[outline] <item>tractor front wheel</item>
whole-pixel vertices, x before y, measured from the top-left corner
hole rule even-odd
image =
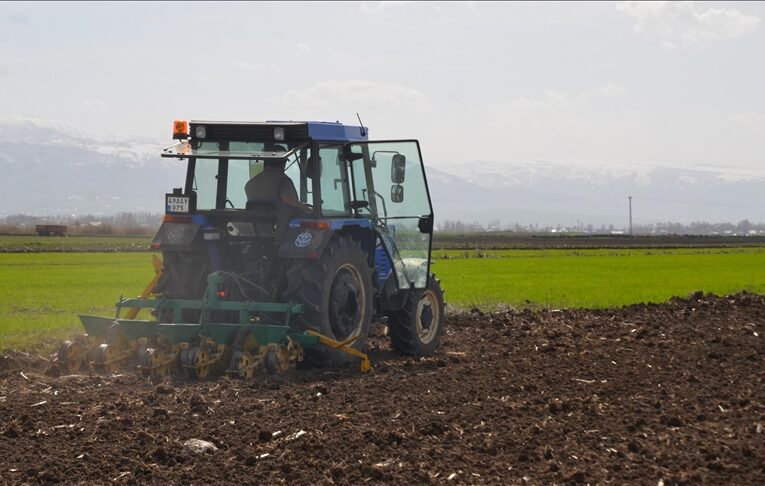
[[[418,356],[433,354],[440,346],[440,340],[447,326],[443,293],[438,280],[434,275],[430,275],[426,288],[411,291],[403,308],[389,316],[389,333],[393,348],[404,354]]]
[[[330,243],[320,259],[308,262],[298,262],[287,272],[288,286],[285,296],[288,300],[304,304],[304,313],[296,319],[301,330],[311,329],[339,342],[352,341],[348,345],[358,350],[363,351],[371,324],[373,297],[371,271],[365,254],[357,241],[343,237],[336,237]],[[332,366],[349,363],[355,358],[344,352],[324,346],[316,346],[305,350],[304,358],[307,364],[319,366]]]

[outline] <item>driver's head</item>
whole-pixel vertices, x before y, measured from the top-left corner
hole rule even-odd
[[[265,168],[277,169],[283,171],[285,170],[286,163],[286,159],[281,159],[279,160],[266,160],[264,164]],[[286,152],[286,148],[279,144],[271,143],[264,146],[263,152],[268,153],[281,153]]]
[[[286,159],[269,159],[264,162],[264,168],[275,169],[282,171],[286,170],[285,169],[286,163]]]
[[[287,151],[285,147],[279,144],[273,143],[266,143],[263,148],[263,152],[270,153],[276,152],[277,153],[285,152]]]

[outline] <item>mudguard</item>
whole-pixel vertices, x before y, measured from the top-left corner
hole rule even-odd
[[[319,258],[325,249],[333,232],[327,229],[296,227],[291,227],[286,230],[281,243],[278,249],[278,256],[281,258]]]
[[[159,249],[172,251],[175,250],[185,250],[191,247],[201,227],[200,224],[191,223],[169,222],[163,222],[156,234],[151,244],[151,249]]]

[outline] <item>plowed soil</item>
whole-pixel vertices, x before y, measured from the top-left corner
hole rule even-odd
[[[436,356],[420,359],[395,356],[382,338],[372,340],[377,362],[374,372],[365,376],[353,369],[301,371],[248,383],[221,378],[199,384],[173,380],[155,383],[130,373],[112,376],[49,376],[55,372],[45,360],[9,351],[0,359],[0,483],[125,483],[136,484],[285,483],[298,484],[423,483],[560,484],[568,483],[713,484],[765,484],[765,344],[765,297],[743,294],[724,298],[697,295],[688,300],[599,311],[576,310],[486,314],[477,311],[452,316],[443,348]],[[198,455],[185,452],[182,445],[190,437],[212,442],[219,450]]]

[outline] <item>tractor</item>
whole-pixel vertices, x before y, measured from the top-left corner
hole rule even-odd
[[[365,344],[373,324],[384,323],[393,348],[406,355],[425,356],[437,351],[446,326],[443,293],[438,280],[430,272],[433,212],[419,144],[416,140],[368,141],[368,128],[325,122],[247,122],[175,121],[172,128],[176,144],[163,150],[160,156],[187,161],[185,184],[165,195],[165,216],[150,248],[162,253],[162,262],[155,262],[156,276],[139,299],[119,299],[116,317],[80,316],[87,333],[84,338],[65,342],[59,351],[59,361],[73,371],[86,364],[112,372],[131,363],[148,374],[165,374],[182,368],[198,379],[220,371],[250,378],[259,366],[270,372],[286,371],[293,364],[323,367],[343,365],[360,358],[363,370],[370,367]],[[150,309],[152,319],[135,319],[139,309]],[[121,310],[130,309],[125,319],[120,317]]]

